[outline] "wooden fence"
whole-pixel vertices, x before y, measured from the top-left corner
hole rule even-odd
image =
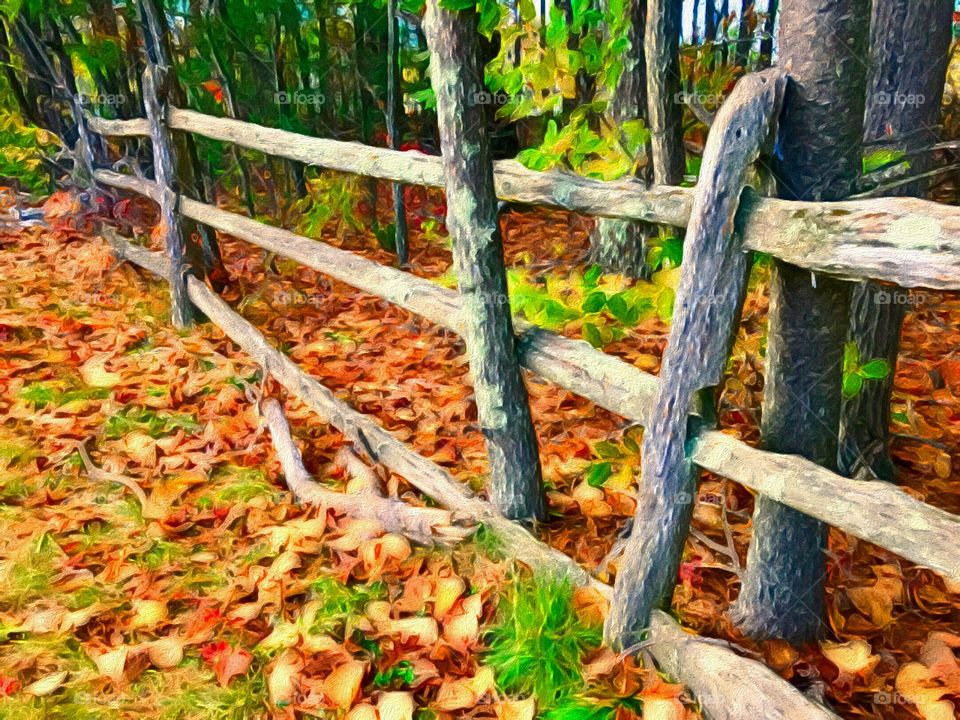
[[[774,70],[742,79],[719,113],[708,138],[700,183],[695,189],[645,186],[634,179],[607,183],[556,172],[533,172],[512,161],[490,162],[480,153],[479,166],[454,168],[460,186],[476,182],[476,193],[483,194],[484,171],[497,197],[515,203],[547,205],[599,216],[634,219],[689,227],[677,309],[660,378],[589,346],[516,320],[515,355],[526,369],[627,419],[665,433],[645,432],[645,456],[660,452],[662,472],[675,473],[679,484],[696,467],[711,471],[951,579],[960,582],[960,518],[919,501],[893,484],[850,480],[802,458],[755,449],[703,422],[686,423],[703,409],[696,392],[719,382],[746,272],[745,248],[768,253],[798,266],[846,278],[886,280],[904,286],[960,290],[960,210],[922,200],[895,198],[830,203],[794,202],[759,197],[743,185],[747,168],[773,131],[785,77]],[[269,374],[372,457],[441,504],[503,536],[507,550],[529,565],[564,573],[576,583],[592,585],[609,597],[612,589],[503,514],[503,507],[478,498],[434,462],[419,456],[368,417],[350,408],[273,346],[203,282],[182,272],[182,240],[176,239],[180,215],[293,260],[467,337],[470,352],[477,300],[395,268],[384,266],[349,252],[172,192],[167,134],[173,128],[305,163],[397,182],[451,189],[451,159],[463,135],[449,114],[466,111],[458,94],[457,61],[433,52],[434,83],[438,90],[444,158],[323,139],[164,106],[163,100],[147,108],[149,118],[119,121],[87,117],[89,129],[108,137],[152,136],[157,170],[155,181],[101,169],[94,172],[96,182],[148,196],[160,204],[168,235],[167,254],[151,252],[115,237],[117,255],[171,281],[174,305],[186,298],[262,365]],[[710,718],[835,718],[762,665],[722,643],[688,634],[666,613],[653,611],[645,644],[664,670],[688,685]],[[465,39],[450,13],[427,22],[453,49]],[[657,438],[678,435],[686,452],[672,458]],[[467,237],[463,242],[502,269],[502,257],[490,259],[488,247],[469,245],[482,239]],[[484,401],[496,405],[498,388],[493,382]],[[683,342],[695,342],[698,352],[678,353]],[[705,288],[717,302],[697,303]],[[738,278],[726,294],[717,285],[732,279]],[[471,217],[456,218],[470,230]],[[650,507],[657,518],[665,509]]]

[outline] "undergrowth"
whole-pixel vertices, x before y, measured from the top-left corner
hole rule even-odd
[[[488,651],[485,661],[494,669],[500,691],[514,695],[535,695],[541,711],[553,710],[566,705],[573,696],[585,686],[581,671],[584,655],[600,646],[602,638],[600,626],[584,624],[577,615],[573,603],[572,588],[568,581],[547,577],[515,576],[500,597],[496,622],[487,635]]]

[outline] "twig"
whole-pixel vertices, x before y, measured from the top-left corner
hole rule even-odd
[[[123,475],[106,471],[94,465],[85,448],[86,440],[77,445],[77,449],[86,471],[91,480],[99,482],[111,482],[120,484],[127,488],[135,495],[141,506],[141,509],[145,508],[148,502],[146,495],[142,488],[133,479]]]
[[[450,544],[464,540],[474,529],[454,524],[453,513],[443,509],[411,506],[399,499],[383,497],[379,492],[379,479],[352,453],[353,460],[345,461],[349,468],[359,462],[373,477],[373,485],[368,481],[365,488],[355,494],[341,493],[326,488],[313,480],[303,464],[301,454],[293,440],[287,419],[278,401],[269,397],[261,405],[261,412],[270,431],[273,445],[282,466],[287,485],[299,502],[315,505],[357,518],[376,519],[386,531],[400,533],[421,544],[429,545],[435,542]],[[341,454],[341,462],[347,457]]]

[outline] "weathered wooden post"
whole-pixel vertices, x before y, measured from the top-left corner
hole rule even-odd
[[[787,79],[777,69],[742,77],[722,107],[709,133],[686,238],[684,263],[671,328],[661,370],[656,412],[643,435],[642,466],[637,511],[617,574],[612,602],[605,626],[606,641],[618,650],[634,645],[649,626],[652,609],[669,606],[692,513],[698,471],[688,455],[688,428],[696,394],[701,395],[702,422],[709,422],[715,399],[707,394],[720,384],[735,334],[745,290],[750,256],[742,249],[733,225],[748,171],[774,129]]]
[[[543,518],[545,507],[537,442],[516,350],[511,317],[484,107],[470,97],[482,83],[483,74],[478,62],[475,12],[469,11],[454,12],[440,7],[439,0],[428,0],[424,27],[430,54],[430,75],[436,99],[448,208],[446,221],[451,237],[459,290],[463,299],[462,321],[463,333],[468,352],[480,425],[487,444],[490,468],[490,495],[495,506],[509,518]]]
[[[166,69],[149,62],[143,74],[144,105],[149,124],[153,152],[155,181],[160,189],[160,219],[156,230],[163,241],[166,255],[170,262],[169,280],[171,299],[171,313],[173,324],[178,328],[186,327],[192,322],[193,314],[187,293],[186,278],[187,264],[185,258],[185,245],[177,205],[177,196],[172,186],[175,181],[175,152],[166,123],[168,107],[166,89],[169,78]]]
[[[403,98],[400,82],[400,69],[398,31],[397,0],[388,0],[387,7],[388,36],[386,121],[389,147],[394,150],[401,149],[399,119],[403,109]],[[392,181],[391,186],[394,209],[394,231],[395,249],[398,264],[402,266],[408,262],[408,233],[403,184]]]
[[[790,75],[781,122],[779,151],[774,168],[780,196],[791,200],[840,201],[857,187],[861,164],[867,37],[868,0],[795,0],[783,5],[780,22],[779,63]],[[823,467],[836,469],[841,400],[842,360],[850,306],[850,284],[779,261],[773,263],[761,435],[766,450],[801,455]],[[767,496],[759,496],[753,513],[753,532],[742,588],[732,614],[741,630],[755,639],[781,638],[798,644],[816,639],[823,631],[826,530],[824,524]]]

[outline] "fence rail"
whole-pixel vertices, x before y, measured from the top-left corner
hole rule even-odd
[[[747,191],[738,217],[744,248],[773,255],[794,265],[848,279],[870,279],[893,282],[905,288],[916,287],[947,290],[960,290],[960,209],[916,198],[885,198],[832,202],[791,201],[760,197]],[[443,188],[445,183],[440,157],[367,146],[358,143],[323,139],[231,119],[209,116],[190,110],[170,108],[169,127],[281,157],[330,169],[415,185]],[[685,227],[689,221],[694,188],[647,186],[635,179],[604,182],[557,171],[535,172],[510,159],[494,162],[494,180],[498,198],[509,202],[550,206],[596,216],[633,219]],[[107,120],[89,116],[89,127],[100,134],[126,137],[149,136],[149,125],[145,119]]]

